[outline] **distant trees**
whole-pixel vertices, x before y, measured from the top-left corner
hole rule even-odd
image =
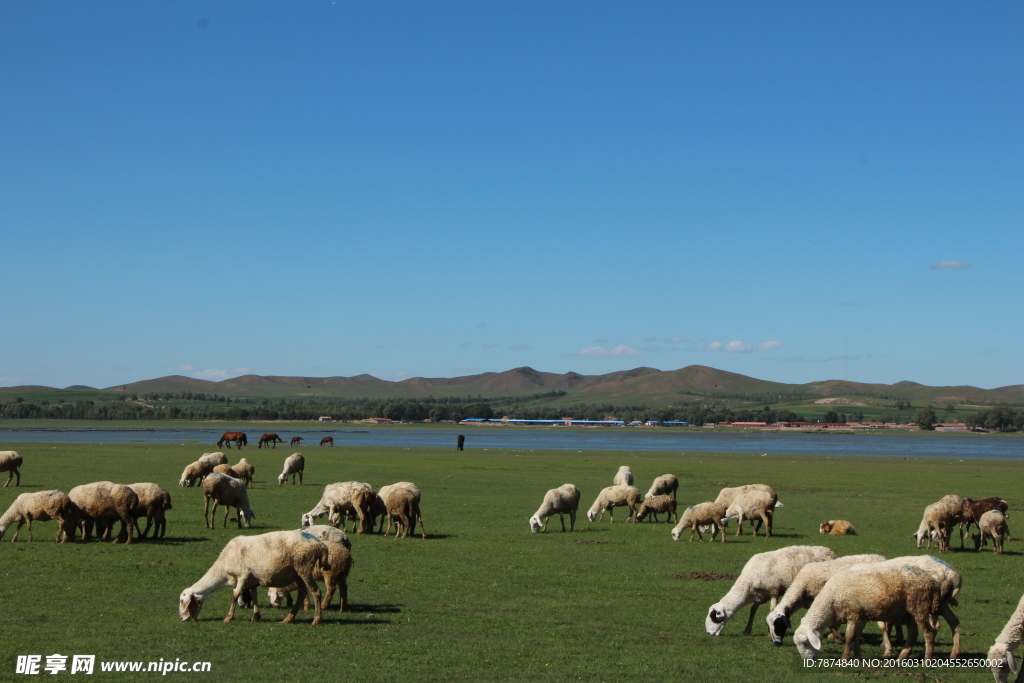
[[[930,406],[919,408],[915,416],[915,421],[919,428],[923,430],[934,430],[937,422],[937,416],[934,410]]]

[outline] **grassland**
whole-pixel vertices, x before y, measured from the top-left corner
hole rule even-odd
[[[203,527],[201,491],[175,485],[182,467],[200,453],[194,445],[1,444],[25,456],[21,489],[0,489],[0,506],[5,509],[18,493],[108,479],[122,482],[155,481],[173,492],[167,540],[126,546],[101,543],[52,544],[53,523],[38,524],[35,543],[0,543],[5,614],[0,680],[13,680],[17,654],[96,654],[99,660],[208,660],[214,664],[211,676],[181,675],[192,680],[245,681],[422,680],[832,680],[857,675],[852,671],[807,672],[799,668],[792,644],[776,649],[768,639],[762,606],[753,637],[741,636],[746,609],[715,639],[703,633],[705,610],[728,590],[732,581],[686,578],[698,572],[738,573],[751,554],[794,544],[825,544],[842,554],[877,552],[892,556],[919,553],[911,538],[925,505],[950,492],[973,496],[1001,495],[1011,501],[1011,529],[1018,510],[1019,462],[812,456],[623,452],[450,451],[435,449],[308,448],[305,487],[273,487],[284,452],[244,451],[256,467],[256,487],[250,494],[257,517],[250,534],[296,527],[301,513],[314,507],[325,483],[356,479],[378,485],[400,480],[416,481],[422,490],[428,540],[353,536],[354,568],[350,578],[351,613],[329,612],[322,626],[310,627],[311,612],[301,612],[298,625],[277,625],[285,610],[264,609],[265,622],[252,623],[244,612],[230,625],[221,622],[230,601],[226,589],[209,598],[197,623],[180,623],[176,596],[205,572],[236,528],[208,530]],[[530,535],[527,521],[546,490],[569,480],[581,487],[585,509],[622,463],[630,465],[642,490],[658,475],[671,471],[681,478],[680,502],[690,504],[713,498],[721,486],[761,481],[774,484],[785,507],[776,514],[776,538],[730,538],[727,544],[672,542],[667,524],[651,524],[589,523],[581,511],[575,532]],[[963,622],[965,656],[983,656],[1013,609],[1024,585],[1021,541],[1014,540],[1003,556],[954,550],[943,557],[965,574],[958,612]],[[851,519],[860,531],[856,537],[819,536],[817,523],[830,518]],[[987,671],[928,671],[927,681],[986,681]],[[877,631],[869,626],[865,653],[879,655]],[[951,634],[942,626],[937,651],[949,652]],[[824,654],[837,657],[841,650],[829,643]]]

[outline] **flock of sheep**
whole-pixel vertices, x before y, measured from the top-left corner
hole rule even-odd
[[[960,621],[952,611],[963,582],[960,573],[940,559],[927,555],[891,559],[875,554],[838,557],[834,551],[824,546],[792,546],[751,556],[729,592],[708,610],[704,626],[709,635],[720,635],[726,623],[744,606],[751,605],[744,635],[750,635],[758,606],[770,602],[771,612],[765,620],[773,643],[781,646],[794,614],[801,609],[808,610],[793,634],[793,642],[803,659],[815,659],[822,648],[821,638],[827,631],[831,639],[842,640],[837,627],[846,623],[844,659],[861,656],[860,635],[869,620],[879,623],[886,658],[892,655],[891,629],[907,628],[906,644],[896,659],[903,660],[910,655],[920,632],[924,633],[926,659],[932,659],[940,615],[954,634],[950,660],[958,657],[961,650]],[[997,554],[1002,552],[1004,538],[1009,538],[1006,500],[995,498],[973,500],[950,495],[927,507],[915,536],[919,548],[937,541],[941,553],[948,549],[952,529],[959,525],[962,548],[964,528],[979,527],[973,538],[976,551],[991,538]],[[704,530],[720,533],[725,543],[727,523],[736,518],[740,535],[744,518],[750,521],[755,536],[763,523],[770,538],[775,507],[783,507],[771,486],[757,484],[722,489],[716,500],[687,507],[671,534],[676,542],[684,529],[691,529],[690,541]],[[621,467],[613,479],[613,485],[602,490],[586,515],[592,523],[617,506],[629,507],[631,520],[640,522],[647,514],[666,513],[669,521],[676,516],[677,477],[668,473],[657,478],[642,501],[629,467]],[[987,655],[996,681],[1002,683],[1019,671],[1012,652],[1024,639],[1024,596]],[[572,531],[581,493],[575,485],[569,483],[547,492],[539,509],[529,520],[532,533],[545,532],[549,518],[558,514],[565,532],[564,515],[568,515]],[[846,520],[829,520],[818,527],[822,534],[851,535],[857,532]]]

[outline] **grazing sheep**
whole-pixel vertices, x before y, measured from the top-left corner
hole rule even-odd
[[[959,655],[961,647],[961,636],[960,621],[952,611],[951,606],[957,606],[956,596],[962,587],[962,575],[944,560],[928,555],[895,558],[880,564],[902,567],[915,567],[929,574],[940,585],[941,600],[940,613],[946,621],[953,634],[953,645],[949,658],[954,659]],[[892,651],[886,628],[883,634],[883,643],[886,647],[885,656],[890,656]],[[933,620],[934,626],[938,628],[937,620]]]
[[[179,485],[183,487],[192,487],[197,483],[202,482],[204,478],[212,472],[217,465],[199,460],[186,466],[179,480]]]
[[[1018,665],[1015,661],[1013,652],[1024,640],[1024,597],[1023,595],[1015,610],[998,636],[988,652],[987,659],[991,661],[998,661],[999,663],[991,668],[996,683],[1008,683],[1010,674],[1018,675]]]
[[[205,453],[197,459],[200,462],[207,463],[212,467],[223,464],[227,464],[228,462],[227,456],[222,452],[214,452],[212,453]]]
[[[645,498],[650,498],[659,495],[665,495],[670,494],[675,500],[679,482],[677,478],[674,474],[665,474],[656,478],[652,484],[650,490],[645,494]]]
[[[621,466],[613,479],[613,486],[625,485],[626,486],[632,486],[634,481],[630,466]]]
[[[768,492],[775,501],[776,506],[778,506],[776,493],[772,487],[764,484],[753,484],[730,488],[723,488],[714,501],[727,509],[739,495],[756,490],[760,490]]]
[[[0,472],[8,471],[9,475],[3,487],[7,487],[12,479],[17,476],[16,487],[20,485],[20,467],[23,463],[23,457],[14,451],[0,451]]]
[[[998,510],[1008,517],[1008,505],[1006,501],[1002,499],[993,497],[977,500],[973,500],[969,498],[963,499],[962,504],[962,520],[967,529],[968,533],[972,524],[978,526],[981,518],[984,513],[991,510]]]
[[[343,530],[324,525],[314,525],[304,530],[317,537],[328,546],[329,571],[324,571],[318,567],[314,570],[313,578],[318,581],[323,580],[327,588],[321,606],[323,610],[329,609],[335,590],[339,591],[339,612],[344,612],[348,603],[347,577],[354,563],[351,558],[351,543]],[[298,589],[299,583],[297,582],[285,587],[268,589],[268,602],[273,607],[280,607],[284,601],[290,608],[293,604],[290,592]],[[303,608],[308,609],[308,605],[304,603]]]
[[[722,520],[723,528],[730,519],[738,519],[736,536],[742,534],[742,524],[745,519],[750,520],[752,535],[756,535],[763,521],[766,528],[766,536],[770,538],[772,534],[774,509],[782,506],[776,499],[774,495],[764,490],[751,490],[736,496],[728,507]]]
[[[910,654],[916,641],[919,627],[925,632],[925,660],[933,658],[936,629],[933,624],[933,617],[941,610],[941,589],[937,581],[928,573],[912,565],[894,566],[890,562],[869,564],[837,572],[824,586],[794,633],[793,639],[803,659],[815,659],[821,648],[820,635],[828,628],[847,622],[846,641],[842,659],[861,656],[859,637],[867,621],[898,622],[909,616],[906,646],[896,660],[903,660]]]
[[[886,557],[874,554],[862,554],[842,557],[837,559],[810,563],[801,568],[792,582],[774,608],[766,618],[771,638],[776,645],[781,645],[788,628],[790,628],[792,616],[797,610],[809,608],[828,580],[836,573],[858,564],[886,561]]]
[[[982,546],[986,544],[989,537],[993,540],[995,554],[1003,554],[1003,538],[1009,538],[1010,532],[1006,522],[1006,517],[1000,510],[990,510],[982,514],[978,522],[979,532],[973,535],[975,550],[979,551]]]
[[[146,538],[153,524],[153,539],[164,538],[166,530],[166,520],[165,511],[172,509],[171,498],[169,492],[155,483],[135,483],[128,486],[138,495],[139,504],[132,512],[133,519],[145,516],[147,520],[147,526],[139,535],[140,540]]]
[[[68,495],[72,502],[78,506],[82,515],[80,524],[84,541],[90,540],[94,524],[111,527],[119,519],[122,524],[120,533],[112,540],[116,544],[122,535],[127,534],[126,544],[132,544],[133,537],[134,518],[132,514],[139,504],[138,496],[130,487],[106,481],[77,486],[69,491]]]
[[[236,465],[221,464],[213,468],[214,472],[225,474],[246,483],[247,488],[252,488],[252,480],[254,473],[254,468],[248,460],[242,457]]]
[[[586,515],[591,522],[602,520],[605,511],[609,512],[611,522],[613,522],[613,509],[617,506],[629,506],[630,514],[627,518],[627,523],[635,516],[637,503],[640,499],[640,492],[637,488],[626,485],[613,485],[602,490]]]
[[[16,522],[17,526],[11,541],[16,541],[22,525],[28,524],[28,542],[33,540],[32,521],[58,521],[55,542],[63,542],[69,535],[73,538],[75,526],[82,513],[66,494],[58,490],[20,494],[0,518],[0,539],[2,539],[8,528]]]
[[[386,508],[386,514],[388,518],[388,528],[383,535],[387,536],[390,530],[392,521],[396,522],[396,539],[401,531],[402,537],[408,537],[410,530],[414,532],[417,519],[420,523],[422,539],[427,539],[419,509],[420,493],[417,487],[412,488],[393,486],[383,498]],[[370,526],[372,530],[372,520]]]
[[[934,503],[926,507],[918,530],[912,535],[916,540],[918,549],[922,547],[925,537],[928,541],[928,549],[930,549],[932,540],[937,540],[940,552],[944,552],[948,547],[950,532],[954,521],[954,517],[946,505],[942,503]]]
[[[721,532],[723,544],[726,540],[726,528],[722,520],[726,513],[725,506],[710,501],[686,508],[681,519],[671,532],[672,537],[674,541],[679,541],[682,531],[688,528],[692,529],[689,541],[693,540],[694,532],[699,538],[703,543],[702,531],[711,528],[712,532],[711,540],[714,541],[716,533]]]
[[[248,529],[251,525],[251,520],[256,517],[250,506],[247,490],[244,483],[238,480],[221,473],[212,473],[203,480],[204,504],[204,518],[205,526],[210,529],[214,528],[210,518],[209,505],[211,498],[214,502],[212,513],[215,522],[216,507],[224,504],[225,512],[222,528],[226,528],[226,523],[232,506],[236,508],[238,528],[242,528],[243,524]]]
[[[854,527],[850,522],[843,520],[832,520],[821,523],[819,529],[821,534],[840,535],[856,535],[856,531]]]
[[[959,525],[959,529],[961,544],[961,548],[963,548],[964,527],[963,508],[962,499],[956,495],[951,494],[945,496],[936,503],[945,507],[949,512],[951,520],[951,525]]]
[[[778,550],[755,554],[748,560],[732,588],[721,600],[710,607],[705,624],[708,635],[720,635],[726,624],[744,605],[751,604],[750,615],[743,635],[750,635],[756,611],[760,605],[770,601],[773,610],[779,599],[793,582],[800,570],[809,563],[837,559],[837,554],[830,549],[820,546],[789,546]]]
[[[278,477],[279,485],[287,484],[291,475],[291,484],[295,483],[295,475],[298,475],[298,484],[302,486],[304,465],[304,457],[299,453],[295,453],[285,459],[282,473]]]
[[[179,595],[179,616],[182,621],[197,621],[198,614],[208,596],[215,591],[230,585],[233,589],[233,595],[225,622],[230,622],[234,616],[236,604],[244,592],[257,586],[284,587],[296,584],[299,599],[282,623],[292,623],[304,597],[310,592],[314,597],[314,617],[311,625],[320,624],[322,614],[321,596],[313,575],[316,570],[330,571],[329,546],[307,530],[272,532],[254,536],[237,536],[227,543],[215,562],[200,580]],[[261,619],[255,591],[252,591],[253,621]]]
[[[320,501],[312,510],[302,515],[301,527],[309,527],[317,519],[328,513],[330,523],[344,525],[348,517],[358,517],[360,533],[371,530],[374,518],[374,504],[378,496],[369,484],[351,481],[326,485]]]
[[[666,524],[674,521],[678,522],[677,507],[677,501],[669,495],[658,495],[650,497],[644,499],[640,509],[636,516],[635,522],[640,522],[649,515],[658,523],[657,513],[666,513]]]
[[[565,532],[564,515],[567,514],[571,517],[569,531],[574,530],[575,519],[581,494],[578,488],[569,482],[558,488],[547,491],[541,505],[535,513],[529,520],[530,527],[532,533],[545,532],[550,517],[555,514],[559,515],[563,532]]]

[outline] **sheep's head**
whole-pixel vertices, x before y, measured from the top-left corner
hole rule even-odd
[[[808,660],[816,659],[821,647],[821,641],[817,634],[808,626],[801,625],[794,633],[793,639],[798,651],[803,659]]]
[[[997,643],[989,650],[987,659],[990,661],[998,661],[997,665],[990,667],[995,679],[999,683],[1007,683],[1010,679],[1010,674],[1016,675],[1019,672],[1012,652],[1008,650],[1004,643]]]
[[[677,526],[671,531],[671,535],[674,541],[679,541],[683,527]]]
[[[787,629],[791,627],[791,623],[789,618],[783,611],[775,610],[767,616],[766,620],[773,642],[777,645],[782,645]]]
[[[181,621],[197,621],[197,616],[202,606],[202,600],[189,589],[187,589],[181,593],[179,600],[179,614]]]
[[[725,610],[721,603],[715,603],[709,610],[705,623],[706,631],[709,635],[718,636],[722,631],[726,622],[728,621],[731,615]]]
[[[255,519],[256,515],[254,511],[249,510],[248,512],[243,511],[239,511],[239,517],[247,528],[251,528],[251,521]]]
[[[280,486],[287,482],[288,478],[288,476],[284,474],[280,474],[277,478]]]
[[[913,532],[912,537],[916,539],[917,548],[921,548],[923,545],[923,543],[928,534],[927,530],[921,530],[923,531]]]
[[[587,517],[590,522],[595,522],[598,516],[596,511],[595,510],[591,510],[587,512]]]
[[[270,606],[274,608],[278,608],[282,606],[286,593],[283,593],[279,588],[268,588],[268,601]]]
[[[824,522],[820,524],[819,530],[821,534],[826,534],[830,532],[832,528],[832,524],[828,522]],[[920,543],[919,546],[920,548]]]
[[[530,528],[532,533],[538,533],[541,529],[543,525],[539,517],[538,516],[534,516],[529,519]]]
[[[301,528],[312,526],[315,520],[314,516],[310,513],[304,513],[301,518]]]

